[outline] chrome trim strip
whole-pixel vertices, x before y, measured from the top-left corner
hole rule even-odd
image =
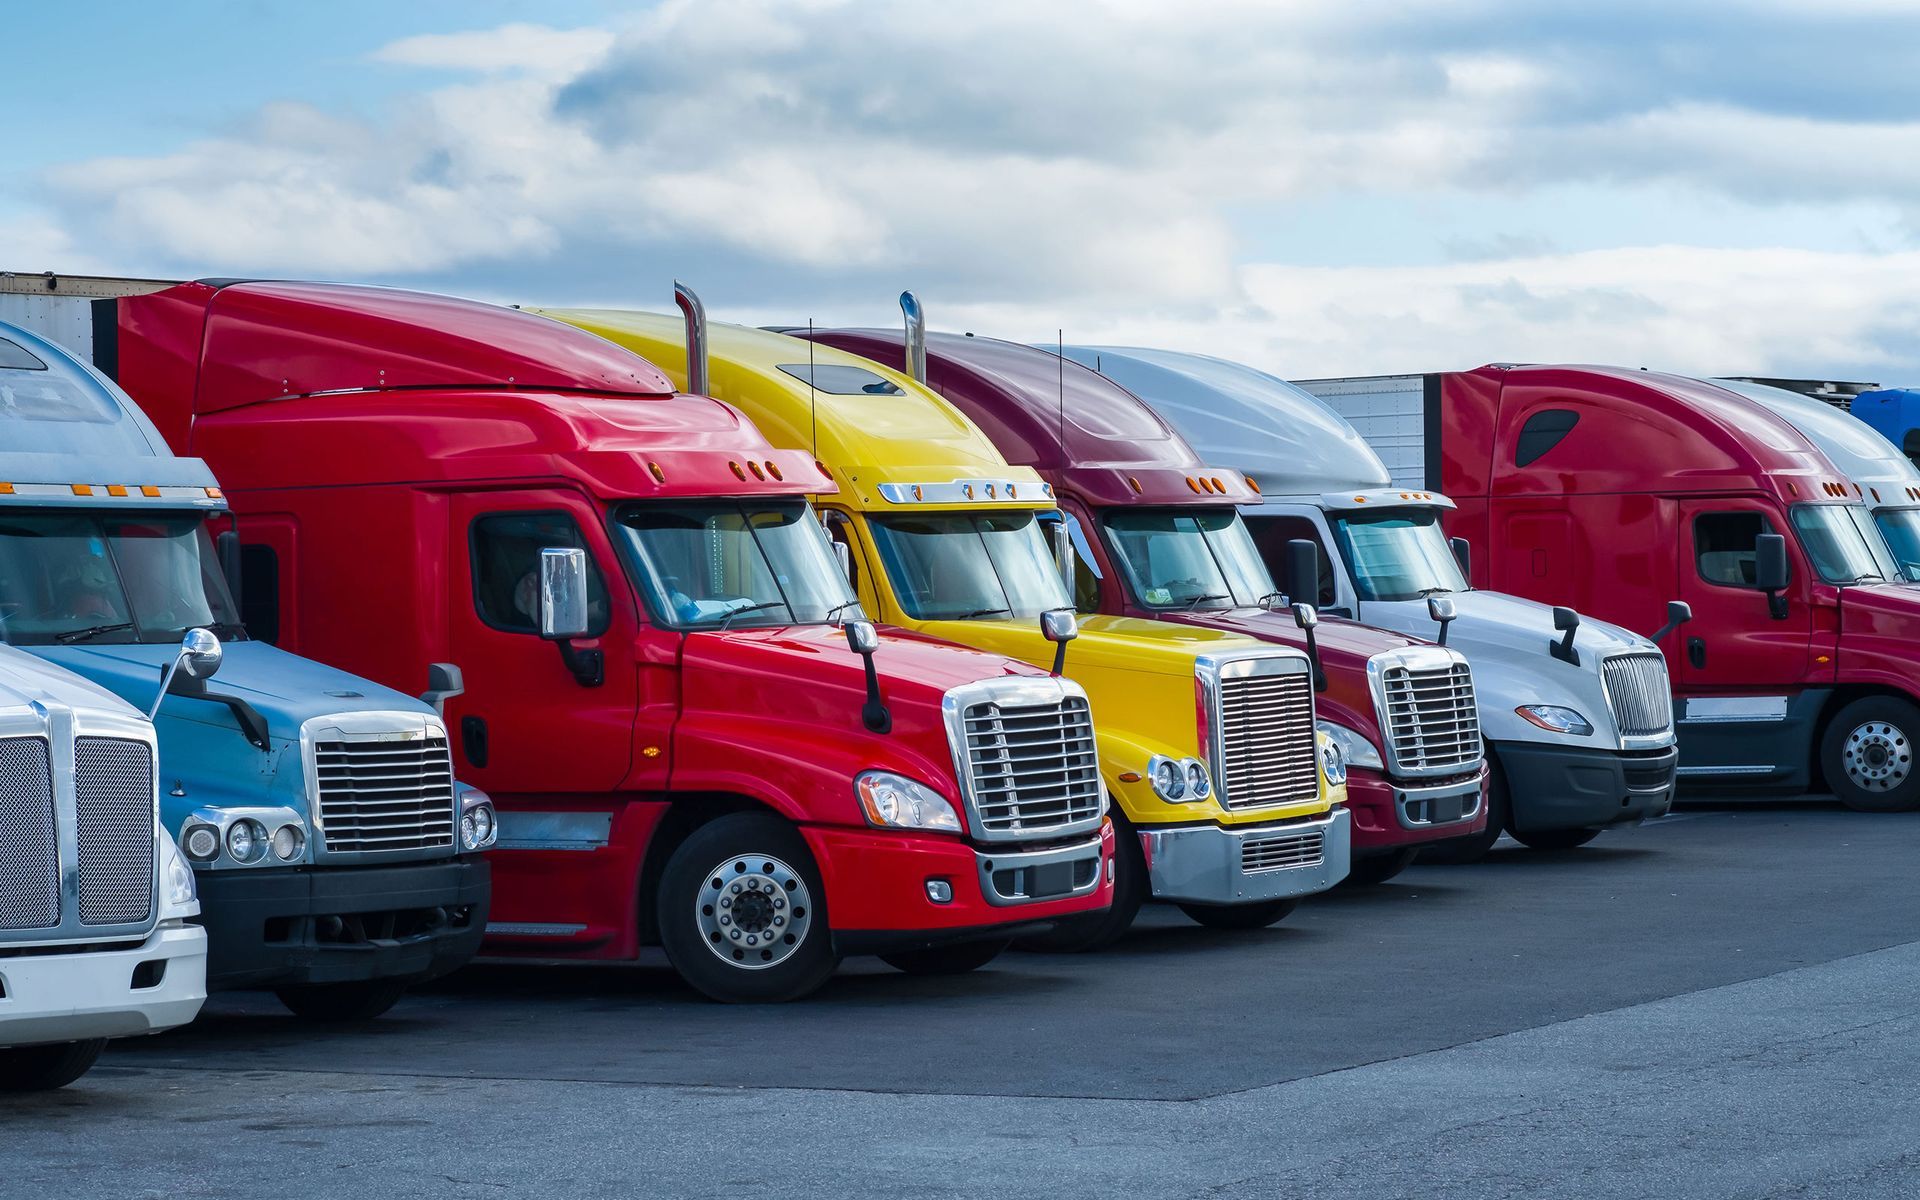
[[[589,852],[605,848],[610,842],[611,812],[593,812],[501,811],[495,808],[500,831],[495,845],[496,849],[579,851]]]
[[[1770,765],[1739,765],[1737,766],[1681,766],[1676,769],[1676,775],[1687,777],[1699,777],[1724,775],[1737,776],[1768,775],[1777,769]]]
[[[913,483],[889,482],[879,484],[876,490],[883,499],[895,504],[955,504],[1003,501],[1032,503],[1053,500],[1052,486],[1033,480],[1023,481],[1006,479],[960,478],[947,482],[931,482]],[[1027,495],[1019,495],[1018,488],[1023,482],[1028,489]]]
[[[1097,832],[1091,839],[1068,846],[1034,851],[997,854],[986,851],[976,851],[976,869],[982,894],[991,906],[1006,907],[1073,898],[1090,894],[1099,888],[1102,878],[1102,838]],[[1009,895],[1000,891],[993,877],[999,873],[1057,864],[1083,862],[1090,858],[1093,866],[1088,883],[1076,885],[1069,891],[1036,897],[1020,894]]]
[[[1434,786],[1402,788],[1395,788],[1395,815],[1401,827],[1412,830],[1422,830],[1471,823],[1479,814],[1484,801],[1483,790],[1486,775],[1484,767],[1475,775],[1467,779]],[[1474,803],[1463,810],[1463,815],[1454,821],[1438,822],[1415,820],[1408,813],[1410,805],[1436,799],[1444,799],[1462,795],[1473,795]]]

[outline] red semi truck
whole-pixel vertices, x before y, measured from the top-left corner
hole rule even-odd
[[[1079,610],[1200,625],[1311,651],[1322,671],[1317,715],[1346,758],[1354,862],[1348,878],[1360,884],[1383,882],[1411,863],[1421,847],[1479,834],[1489,818],[1483,795],[1487,776],[1469,664],[1459,652],[1350,622],[1314,617],[1313,638],[1277,605],[1283,600],[1235,507],[1258,498],[1237,471],[1210,468],[1145,404],[1109,379],[1049,351],[1000,340],[925,332],[917,301],[904,295],[905,330],[819,330],[812,337],[913,374],[962,410],[1014,464],[1034,466],[1053,487],[1075,551],[1063,557]]]
[[[443,697],[461,774],[494,797],[501,821],[486,954],[532,960],[630,961],[655,942],[694,987],[724,1001],[792,999],[822,984],[843,954],[874,953],[907,972],[949,973],[983,965],[1016,934],[1109,904],[1111,849],[1087,700],[1078,685],[1011,660],[866,623],[805,498],[834,484],[807,454],[775,450],[736,410],[704,396],[681,394],[645,359],[566,325],[509,309],[397,290],[303,283],[53,280],[90,308],[95,362],[133,395],[178,452],[205,458],[221,476],[241,534],[242,612],[256,634],[395,686],[419,686],[433,661],[459,665],[464,690]],[[1051,714],[1052,739],[1010,738],[1003,730],[1019,715]],[[1061,793],[1092,790],[1063,809]]]
[[[1874,550],[1865,486],[1847,477],[1787,420],[1752,399],[1706,381],[1619,367],[1492,365],[1465,372],[1302,381],[1299,385],[1345,416],[1386,458],[1396,486],[1442,490],[1459,504],[1447,527],[1471,544],[1474,583],[1577,609],[1643,632],[1664,624],[1673,597],[1691,606],[1693,620],[1663,642],[1674,680],[1682,783],[1789,791],[1826,787],[1852,808],[1878,810],[1920,808],[1914,748],[1920,730],[1920,595],[1887,580],[1893,571]]]

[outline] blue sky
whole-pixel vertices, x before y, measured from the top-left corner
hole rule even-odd
[[[1223,0],[1192,7],[1132,0],[924,2],[920,0],[582,0],[308,4],[176,1],[8,8],[8,171],[0,187],[0,268],[158,275],[261,274],[375,280],[510,301],[668,306],[673,277],[694,283],[717,315],[744,320],[894,321],[893,295],[914,287],[937,327],[1207,350],[1296,376],[1465,366],[1485,360],[1605,360],[1699,372],[1776,373],[1919,383],[1920,76],[1907,59],[1920,34],[1920,6],[1886,0],[1541,5],[1531,0]]]

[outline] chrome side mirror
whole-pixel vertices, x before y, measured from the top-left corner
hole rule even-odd
[[[1077,553],[1065,515],[1061,519],[1051,524],[1049,532],[1053,542],[1052,546],[1056,568],[1071,599],[1076,595],[1078,565]]]
[[[559,641],[581,637],[587,633],[589,626],[587,592],[587,563],[585,550],[576,548],[547,548],[540,551],[539,608],[540,636],[546,640]]]
[[[189,678],[204,680],[212,677],[218,670],[223,660],[223,649],[217,636],[204,627],[187,630],[176,656],[165,671],[160,689],[146,715],[149,722],[156,717],[177,675],[183,673]]]
[[[1293,606],[1293,615],[1297,627],[1303,630],[1310,630],[1317,627],[1318,616],[1316,607],[1310,604],[1298,603]]]
[[[1040,619],[1042,633],[1046,640],[1054,644],[1055,652],[1051,673],[1057,677],[1062,674],[1067,643],[1075,639],[1078,633],[1077,617],[1072,609],[1052,609],[1042,613]]]
[[[850,546],[845,542],[830,538],[829,541],[842,575],[851,584],[853,580],[852,560]]]
[[[871,620],[857,619],[847,621],[843,627],[848,647],[863,659],[866,692],[862,710],[862,721],[865,727],[872,732],[884,734],[891,731],[891,716],[880,690],[874,656],[880,644],[877,631]]]
[[[1454,601],[1447,596],[1428,596],[1427,605],[1430,618],[1439,626],[1438,644],[1442,646],[1446,645],[1448,624],[1456,618],[1456,609]]]
[[[853,652],[862,656],[870,656],[877,651],[879,643],[877,632],[871,621],[863,620],[848,620],[844,626],[844,632],[849,647]]]

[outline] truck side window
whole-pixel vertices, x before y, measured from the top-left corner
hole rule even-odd
[[[1521,468],[1528,466],[1556,446],[1578,423],[1578,413],[1563,409],[1547,409],[1536,412],[1526,419],[1516,441],[1515,466]]]
[[[277,552],[270,546],[258,544],[242,544],[240,563],[241,589],[240,598],[241,620],[251,638],[277,645],[280,628],[279,587],[279,562]]]
[[[1332,558],[1317,526],[1308,518],[1288,515],[1270,516],[1247,517],[1247,527],[1262,558],[1277,576],[1286,560],[1286,544],[1295,539],[1313,541],[1319,549],[1318,597],[1312,602],[1318,607],[1331,608],[1337,605],[1337,591]]]
[[[471,527],[470,546],[475,606],[485,624],[506,632],[539,635],[538,605],[540,550],[551,548],[578,548],[588,550],[588,638],[602,635],[610,624],[606,587],[601,572],[574,519],[564,511],[488,515],[477,518]]]
[[[1702,580],[1715,585],[1753,588],[1756,579],[1757,539],[1760,534],[1773,531],[1764,514],[1753,512],[1700,513],[1694,520],[1694,531],[1697,569]]]

